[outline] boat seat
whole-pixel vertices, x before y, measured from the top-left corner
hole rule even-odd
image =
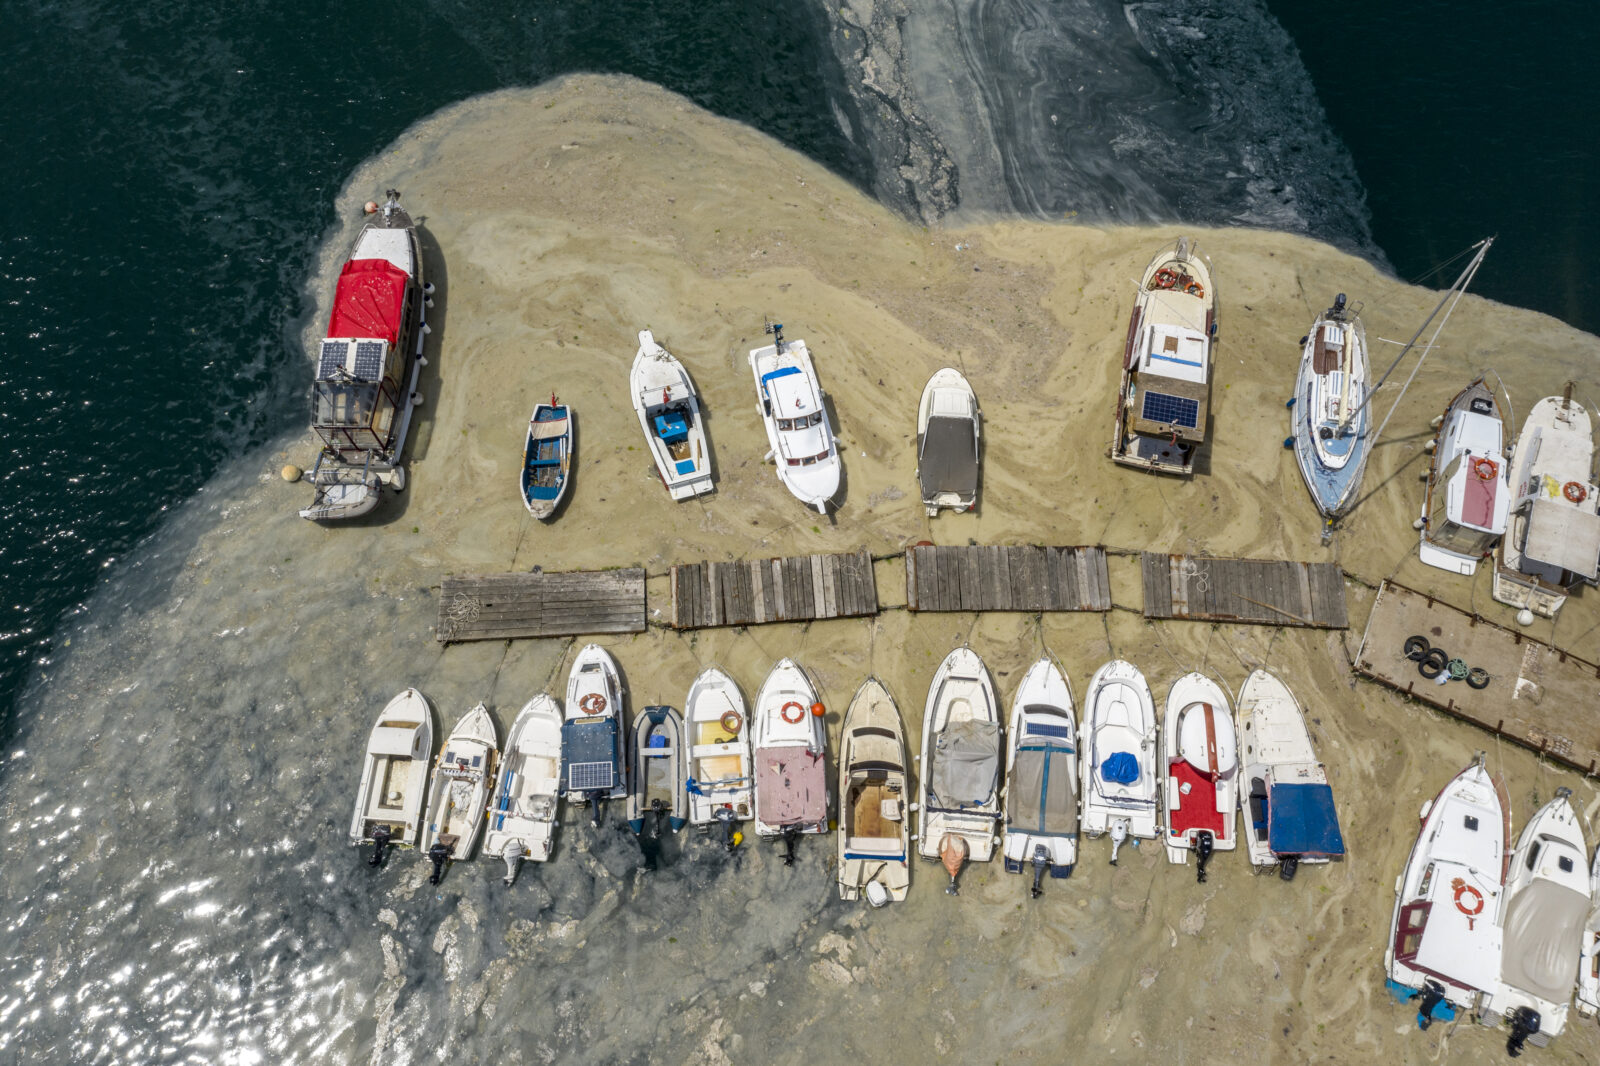
[[[560,457],[549,459],[531,459],[527,461],[527,467],[548,467],[559,466],[563,461]]]
[[[900,801],[896,798],[884,798],[880,804],[880,815],[885,821],[894,822],[899,822],[901,818]]]

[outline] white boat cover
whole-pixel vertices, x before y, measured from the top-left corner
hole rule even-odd
[[[1076,783],[1070,769],[1076,755],[1072,748],[1057,743],[1041,742],[1029,738],[1017,751],[1011,770],[1008,803],[1011,816],[1008,826],[1017,831],[1041,835],[1075,835],[1078,828],[1077,794]]]
[[[418,727],[405,728],[393,726],[380,726],[374,730],[369,743],[369,751],[374,754],[393,756],[411,756]]]
[[[1501,976],[1505,984],[1553,1003],[1566,1003],[1571,995],[1581,949],[1581,939],[1591,902],[1579,892],[1549,880],[1537,879],[1516,893],[1510,900],[1503,925]]]
[[[949,724],[935,739],[932,774],[930,785],[937,807],[950,810],[979,806],[991,801],[996,790],[1001,764],[1001,735],[998,723],[968,720]]]

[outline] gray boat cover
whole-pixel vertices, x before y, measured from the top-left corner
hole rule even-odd
[[[1502,979],[1506,984],[1550,1002],[1566,1003],[1570,997],[1578,968],[1582,934],[1591,903],[1580,892],[1547,880],[1535,880],[1510,900],[1503,928]]]
[[[931,417],[928,422],[922,445],[919,467],[919,480],[924,499],[947,492],[967,497],[976,493],[978,475],[978,464],[973,423],[967,419],[948,417]]]
[[[1010,818],[1008,824],[1013,830],[1038,835],[1076,835],[1078,825],[1077,795],[1072,767],[1077,756],[1069,746],[1031,740],[1019,748],[1011,769],[1008,802]]]
[[[995,793],[1000,771],[1000,728],[996,722],[964,721],[950,724],[936,737],[932,759],[933,764],[929,788],[935,806],[946,810],[978,806],[991,801]]]

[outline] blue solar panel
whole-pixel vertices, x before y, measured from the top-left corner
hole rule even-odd
[[[585,791],[608,790],[614,786],[615,778],[613,763],[605,762],[590,762],[569,764],[568,789],[575,791]]]
[[[384,344],[378,341],[361,341],[356,344],[356,355],[353,376],[360,380],[370,382],[379,380],[382,376]]]
[[[327,380],[333,377],[336,371],[343,367],[347,350],[347,343],[342,340],[325,340],[321,347],[317,376],[318,380]]]
[[[1144,420],[1194,429],[1198,427],[1199,404],[1197,400],[1146,391],[1144,395],[1142,414]]]

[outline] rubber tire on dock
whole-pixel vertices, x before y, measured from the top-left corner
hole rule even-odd
[[[1487,671],[1480,667],[1473,667],[1468,672],[1465,679],[1468,686],[1476,690],[1486,689],[1490,681],[1490,676]]]
[[[1404,654],[1407,659],[1414,661],[1420,661],[1426,656],[1430,649],[1430,642],[1424,637],[1420,635],[1414,635],[1407,638],[1404,645]]]
[[[1449,661],[1449,656],[1443,649],[1434,647],[1430,649],[1418,662],[1418,670],[1422,677],[1431,680],[1436,679],[1445,669]]]

